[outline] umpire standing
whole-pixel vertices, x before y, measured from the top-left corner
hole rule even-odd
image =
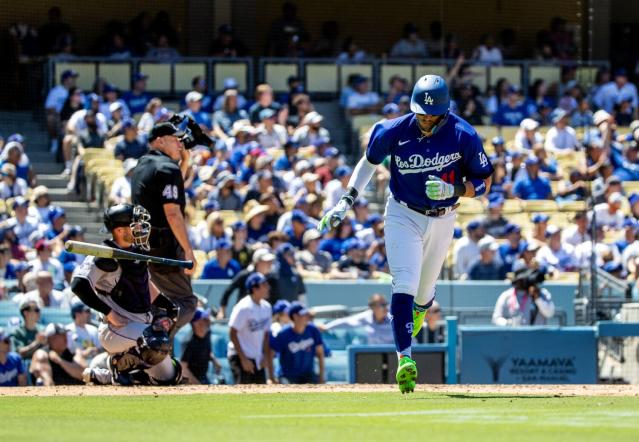
[[[186,201],[184,186],[184,181],[189,165],[189,153],[182,142],[184,135],[172,122],[164,122],[154,126],[149,134],[149,152],[140,158],[133,174],[131,185],[133,203],[143,206],[151,215],[152,232],[150,238],[150,255],[178,259],[192,260],[195,264],[191,270],[150,263],[149,268],[151,279],[158,289],[175,302],[180,308],[177,324],[178,328],[190,322],[196,309],[197,301],[192,289],[190,279],[197,265],[188,236],[184,212]]]

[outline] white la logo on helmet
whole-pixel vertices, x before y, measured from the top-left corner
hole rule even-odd
[[[428,105],[433,105],[434,103],[434,101],[431,96],[430,97],[427,91],[425,94],[425,99],[424,103]]]

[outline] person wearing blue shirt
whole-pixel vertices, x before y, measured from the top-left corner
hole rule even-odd
[[[535,157],[530,157],[525,161],[527,177],[517,180],[514,184],[513,192],[515,196],[524,200],[539,200],[552,199],[552,190],[549,182],[546,178],[539,176],[539,160]]]
[[[201,100],[202,106],[201,110],[210,114],[213,112],[213,104],[214,102],[212,98],[207,92],[208,88],[204,76],[198,75],[193,78],[191,83],[192,85],[192,90],[198,92],[203,95]],[[186,102],[186,97],[180,101],[180,105],[181,109],[185,109],[187,107]]]
[[[26,370],[21,358],[17,353],[10,351],[11,347],[11,340],[10,335],[0,328],[0,387],[8,387],[27,386]]]
[[[299,209],[295,209],[292,213],[291,218],[291,225],[283,231],[289,236],[289,242],[295,247],[300,250],[304,249],[302,241],[304,233],[307,229],[308,219],[305,213]]]
[[[61,235],[64,231],[64,227],[66,223],[66,216],[65,212],[62,208],[56,207],[49,212],[50,229],[45,232],[45,236],[47,240],[52,240],[56,238]]]
[[[215,249],[216,251],[216,257],[208,261],[204,267],[200,279],[232,279],[235,275],[241,271],[241,265],[236,260],[232,259],[231,243],[225,239],[221,239],[217,241]]]
[[[310,323],[310,313],[301,303],[293,302],[287,311],[292,322],[280,330],[276,336],[270,335],[270,348],[279,354],[280,370],[280,383],[287,384],[325,383],[324,366],[324,345],[321,334],[317,327]],[[319,376],[315,376],[314,367],[315,356],[318,360]]]
[[[624,237],[614,242],[614,244],[617,248],[621,255],[627,247],[635,241],[639,225],[636,220],[631,217],[626,217],[623,224],[624,232]]]
[[[511,272],[514,263],[522,252],[526,249],[527,243],[521,239],[521,229],[519,225],[510,223],[506,225],[504,229],[504,234],[507,242],[499,246],[498,252],[504,267],[505,272]]]
[[[114,151],[114,157],[123,161],[130,158],[138,159],[149,151],[146,144],[140,140],[136,123],[131,117],[123,121],[122,126],[124,133],[124,138],[116,144]]]
[[[185,99],[186,101],[187,109],[183,114],[189,116],[206,131],[212,131],[212,123],[211,114],[207,113],[202,110],[202,101],[204,96],[200,92],[192,91],[187,94]]]
[[[506,102],[501,105],[493,116],[493,123],[502,126],[518,126],[521,122],[523,120],[528,117],[528,109],[526,105],[521,102],[520,89],[514,85],[509,88]]]
[[[148,76],[142,73],[136,73],[133,78],[134,85],[132,90],[125,93],[122,98],[128,107],[132,115],[144,113],[147,105],[151,99],[151,96],[146,92],[146,88]]]

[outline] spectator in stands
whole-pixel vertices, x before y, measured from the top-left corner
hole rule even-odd
[[[221,371],[221,366],[213,354],[211,343],[211,327],[210,312],[201,308],[197,308],[191,321],[192,334],[185,346],[180,360],[184,377],[188,380],[190,384],[211,384],[207,376],[209,367],[209,363],[213,362],[215,370],[218,375]]]
[[[341,197],[345,192],[353,170],[348,166],[339,166],[335,171],[334,176],[335,178],[328,183],[325,188],[324,191],[325,196],[324,207],[331,207],[338,202]]]
[[[490,237],[484,237],[478,242],[479,254],[479,259],[474,261],[474,262],[470,267],[468,273],[468,279],[473,280],[503,280],[506,274],[506,270],[502,264],[495,261],[496,253],[499,249],[499,245]]]
[[[272,87],[268,84],[265,83],[257,85],[255,95],[256,102],[250,107],[249,112],[250,123],[255,125],[260,122],[259,116],[261,111],[268,108],[273,110],[278,116],[278,122],[279,120],[279,113],[281,109],[281,105],[274,101]]]
[[[313,111],[313,105],[309,96],[304,93],[297,93],[292,100],[289,115],[286,124],[287,128],[291,131],[293,131],[299,127],[307,114]]]
[[[495,40],[493,35],[487,34],[481,37],[479,46],[474,50],[472,58],[476,60],[479,64],[486,65],[502,65],[503,57],[500,49],[495,44]]]
[[[118,98],[120,90],[114,85],[106,82],[103,89],[103,100],[99,108],[99,112],[103,114],[109,120],[113,120],[112,113],[119,109],[121,118],[129,118],[131,115],[129,108],[123,100]]]
[[[562,243],[562,229],[554,225],[548,225],[546,235],[548,239],[548,243],[537,252],[536,260],[551,273],[558,272],[568,272],[575,271],[577,267],[577,263],[573,246],[567,243]]]
[[[37,274],[41,271],[47,272],[51,274],[53,279],[53,285],[59,287],[63,286],[64,276],[61,263],[56,259],[51,257],[52,250],[50,242],[44,239],[40,239],[35,243],[34,247],[36,250],[36,258],[28,262],[32,267],[32,271]]]
[[[230,242],[226,239],[221,239],[215,243],[215,247],[216,257],[205,263],[200,279],[232,279],[241,269],[240,264],[232,258]]]
[[[291,302],[298,301],[305,303],[306,297],[306,288],[302,277],[296,269],[295,252],[295,248],[289,243],[283,243],[276,248],[276,255],[278,266],[268,274],[269,281],[273,289],[273,297],[272,302],[282,298]]]
[[[258,204],[251,208],[245,216],[245,221],[247,224],[249,243],[257,241],[262,241],[265,236],[272,230],[272,226],[266,223],[265,215],[270,211],[270,207],[268,205]]]
[[[628,201],[630,206],[630,215],[636,219],[639,219],[639,194],[637,193],[633,193],[628,197]]]
[[[514,273],[513,287],[508,289],[501,294],[497,300],[493,314],[492,321],[494,325],[503,326],[544,325],[554,316],[555,308],[550,292],[544,288],[533,286],[528,287],[523,281],[531,274],[531,269],[524,268]]]
[[[270,304],[265,300],[269,298],[270,287],[266,278],[262,273],[255,272],[247,278],[245,287],[248,295],[243,298],[234,306],[229,319],[230,341],[227,354],[236,384],[266,384],[266,378],[265,368],[268,369],[269,380],[274,381],[271,350],[269,345],[271,318],[272,313]]]
[[[428,58],[428,49],[425,41],[420,38],[418,31],[419,31],[415,24],[411,23],[404,24],[403,37],[392,46],[390,53],[390,57],[403,58]]]
[[[50,140],[50,151],[55,153],[58,149],[58,138],[60,134],[61,126],[61,113],[69,95],[71,89],[75,88],[77,79],[79,75],[75,70],[64,70],[60,77],[60,84],[52,88],[48,93],[45,103],[45,108],[47,116],[47,124]],[[80,95],[81,98],[81,90]]]
[[[539,116],[538,111],[540,107],[550,107],[551,103],[548,94],[548,85],[543,79],[539,79],[539,78],[534,80],[533,84],[529,87],[528,99],[526,100],[528,108],[528,113],[538,118]]]
[[[570,126],[577,128],[584,127],[589,127],[593,125],[593,113],[590,108],[590,103],[587,97],[582,97],[578,102],[578,106],[576,110],[572,113]]]
[[[242,269],[246,268],[250,263],[252,252],[247,244],[248,234],[246,222],[239,220],[232,224],[231,228],[232,258],[238,262]]]
[[[37,219],[40,223],[44,223],[48,222],[48,216],[50,209],[50,202],[49,191],[46,186],[37,186],[33,191],[31,196],[31,200],[33,204],[33,207],[29,208],[29,215]]]
[[[504,227],[504,235],[507,242],[504,243],[499,246],[499,253],[500,259],[504,266],[504,271],[509,272],[513,270],[513,264],[527,247],[527,243],[522,238],[520,225],[510,223]]]
[[[634,119],[637,119],[637,110],[639,106],[639,99],[636,86],[632,83],[628,81],[628,76],[625,69],[617,69],[614,74],[614,80],[602,85],[593,96],[593,103],[598,107],[610,113],[612,113],[616,105],[626,98],[630,99],[634,114]]]
[[[552,199],[552,190],[548,179],[547,179],[539,175],[539,161],[535,156],[527,158],[525,162],[526,167],[527,177],[519,179],[514,183],[513,192],[515,196],[524,200],[533,200]]]
[[[36,350],[33,356],[30,371],[37,380],[36,383],[41,382],[43,386],[64,385],[83,385],[82,376],[82,372],[86,366],[79,356],[72,353],[67,346],[67,331],[62,324],[52,323],[47,325],[44,333],[46,337],[48,346],[48,351],[41,349]]]
[[[23,296],[18,298],[22,303],[22,300],[30,300],[35,302],[42,307],[49,307],[67,309],[70,307],[67,299],[63,292],[54,289],[54,282],[51,273],[44,271],[36,271],[36,289],[25,293]]]
[[[562,152],[576,150],[579,146],[575,131],[572,127],[568,126],[570,115],[563,109],[558,108],[553,111],[551,119],[554,126],[547,131],[544,147],[551,152]]]
[[[553,181],[557,181],[561,179],[563,175],[563,171],[560,167],[557,161],[549,156],[543,145],[538,144],[534,147],[533,152],[534,157],[539,160],[540,175],[548,179]]]
[[[637,221],[632,218],[628,217],[624,220],[623,226],[624,232],[624,237],[617,240],[613,243],[617,248],[619,252],[623,257],[623,253],[627,247],[631,244],[635,242],[638,229]]]
[[[533,224],[533,228],[532,235],[529,242],[535,242],[541,245],[545,244],[547,239],[546,236],[546,231],[548,226],[549,216],[543,213],[536,213],[531,217],[531,221]]]
[[[139,114],[145,112],[147,105],[151,99],[150,95],[146,92],[148,75],[140,72],[133,76],[133,89],[125,93],[122,98],[125,102],[133,115]]]
[[[295,248],[300,249],[303,247],[302,238],[308,227],[308,219],[305,213],[298,209],[292,210],[291,221],[290,226],[283,231],[289,236],[289,241]]]
[[[299,146],[303,147],[325,142],[328,143],[330,139],[330,134],[328,130],[320,125],[324,119],[323,116],[314,111],[311,111],[304,117],[299,127],[295,130],[291,139],[295,143]]]
[[[249,117],[247,112],[238,106],[238,94],[236,89],[227,89],[222,96],[223,98],[223,103],[220,110],[215,111],[213,115],[213,131],[216,136],[223,140],[229,139],[234,125],[237,121],[243,120],[247,120]]]
[[[628,126],[631,122],[635,120],[636,114],[636,110],[633,106],[633,98],[630,96],[623,96],[618,103],[614,106],[614,113],[615,119],[618,125],[623,126]]]
[[[274,262],[276,258],[269,249],[263,247],[254,251],[252,258],[252,265],[238,272],[233,278],[229,284],[225,289],[222,295],[218,312],[217,319],[224,319],[226,313],[230,298],[237,289],[238,293],[238,301],[245,293],[245,286],[247,278],[252,274],[256,272],[266,275],[270,273]]]
[[[379,95],[377,93],[370,90],[370,83],[368,78],[360,75],[353,80],[353,93],[348,96],[345,107],[349,116],[361,115],[377,113],[381,107],[381,103]]]
[[[129,118],[123,122],[122,126],[124,133],[124,138],[116,144],[114,154],[116,158],[123,161],[131,158],[136,160],[146,153],[149,150],[145,143],[141,142],[138,136],[138,130],[135,121]]]
[[[140,135],[148,136],[152,128],[158,121],[161,116],[162,112],[162,100],[158,98],[151,98],[146,104],[144,108],[143,107],[144,112],[140,118],[138,124],[138,131]]]
[[[48,10],[48,22],[41,26],[38,30],[38,39],[40,50],[43,55],[49,55],[58,51],[60,43],[66,36],[72,36],[73,32],[70,26],[62,21],[62,13],[60,7],[54,6]]]
[[[150,48],[145,57],[158,60],[164,62],[169,62],[178,60],[180,58],[180,54],[178,50],[170,45],[169,37],[165,34],[159,34],[156,39],[156,43],[155,47]]]
[[[214,211],[209,214],[206,219],[206,229],[201,232],[198,243],[198,249],[208,253],[215,250],[217,243],[222,240],[227,240],[226,234],[224,228],[224,220],[218,211]]]
[[[215,57],[229,57],[227,58],[243,57],[248,54],[248,50],[244,43],[235,37],[234,29],[228,24],[223,24],[218,29],[218,36],[209,44],[209,54]]]
[[[16,169],[16,177],[25,181],[29,187],[34,187],[36,182],[36,178],[28,157],[24,152],[24,144],[14,140],[15,138],[24,139],[20,134],[14,134],[7,138],[9,141],[0,154],[0,164],[4,164],[8,163],[14,165]]]
[[[27,182],[24,179],[17,177],[17,171],[16,166],[8,162],[3,164],[0,169],[0,173],[2,176],[2,181],[0,181],[0,198],[3,199],[14,198],[20,196],[26,196],[28,188]]]
[[[123,110],[125,105],[123,102],[117,101],[118,102],[111,103],[108,108],[108,112],[105,114],[105,118],[108,114],[107,129],[106,138],[109,139],[121,135],[123,135],[124,131],[123,126],[124,121],[123,114]]]
[[[335,267],[330,274],[330,279],[368,279],[372,277],[370,265],[367,261],[365,256],[366,246],[363,241],[356,238],[350,238],[342,243],[342,254]]]
[[[50,228],[44,232],[44,237],[48,240],[52,242],[57,239],[60,239],[64,234],[65,229],[66,225],[66,214],[64,210],[59,207],[55,207],[49,212],[49,216]]]
[[[187,108],[184,114],[190,117],[207,133],[212,130],[212,123],[210,114],[202,110],[202,102],[204,95],[196,91],[190,91],[185,98]]]
[[[348,36],[344,41],[342,45],[341,51],[337,58],[337,63],[358,63],[364,61],[369,55],[362,49],[360,47],[357,42],[353,36]]]
[[[526,150],[530,151],[539,145],[543,146],[544,140],[543,136],[538,132],[539,124],[538,122],[530,118],[524,118],[519,125],[520,127],[515,136],[515,148],[519,150]]]
[[[386,95],[385,99],[385,103],[390,104],[390,103],[397,104],[402,96],[409,94],[409,90],[408,81],[403,77],[399,75],[395,74],[388,80],[389,86],[389,90]],[[398,114],[399,110],[396,111]]]
[[[501,78],[497,80],[494,88],[490,87],[486,91],[485,108],[488,115],[494,116],[502,105],[504,105],[508,100],[508,96],[512,87],[506,78]]]
[[[275,338],[283,328],[291,323],[290,317],[288,315],[288,310],[291,305],[291,303],[285,300],[279,300],[272,306],[272,313],[271,336]]]
[[[271,24],[269,33],[266,40],[267,44],[266,53],[272,56],[286,56],[291,38],[295,36],[300,37],[305,37],[307,33],[305,27],[304,23],[297,15],[297,7],[295,3],[291,2],[285,2],[282,6],[282,16],[274,20]]]
[[[203,96],[201,100],[201,110],[209,114],[213,112],[213,106],[214,102],[212,98],[208,93],[208,89],[207,82],[204,76],[198,75],[193,78],[191,83],[192,87],[192,91],[199,92]],[[186,108],[186,101],[182,99],[181,104],[181,108]]]
[[[43,332],[42,328],[39,324],[41,317],[41,310],[37,302],[33,300],[23,300],[19,306],[19,310],[22,317],[21,325],[16,328],[11,335],[13,343],[13,347],[23,360],[30,360],[36,350],[46,345],[46,337]]]
[[[504,196],[494,193],[489,195],[488,200],[488,214],[482,221],[482,222],[487,234],[495,238],[502,238],[506,235],[505,228],[509,225],[508,220],[503,216]]]
[[[125,37],[123,33],[119,31],[116,31],[111,33],[108,37],[109,40],[104,50],[104,55],[114,60],[126,60],[132,57],[132,50],[127,43]]]
[[[616,192],[609,195],[606,203],[597,204],[594,209],[596,218],[597,225],[606,227],[610,229],[617,230],[622,228],[624,220],[624,215],[621,209],[624,198],[620,193]]]
[[[615,147],[612,148],[610,152],[610,162],[614,168],[614,172],[617,177],[625,181],[634,181],[639,180],[639,146],[633,139],[623,147],[622,150]]]
[[[220,210],[240,210],[242,205],[242,198],[236,189],[236,180],[234,175],[227,171],[222,171],[217,177],[216,186],[216,190],[213,194],[220,204]]]
[[[506,169],[507,173],[505,182],[512,186],[512,183],[522,178],[526,178],[526,171],[524,162],[524,158],[522,152],[518,151],[512,151],[510,154],[510,160],[506,164]],[[512,188],[510,192],[512,194]]]
[[[453,251],[454,272],[458,278],[468,274],[471,266],[479,254],[479,241],[485,237],[485,230],[481,221],[475,220],[468,223],[467,228],[467,235],[461,238],[455,243]]]
[[[319,241],[322,237],[321,233],[315,229],[309,229],[304,232],[302,241],[303,245],[303,249],[296,254],[297,269],[304,278],[312,278],[319,279],[323,278],[330,272],[332,261],[331,255],[327,252],[319,250]]]
[[[2,328],[0,328],[0,387],[10,387],[27,386],[26,370],[22,360],[18,354],[11,351],[11,338],[7,332]]]
[[[277,119],[277,115],[275,111],[269,108],[260,111],[259,118],[261,123],[258,127],[258,132],[257,141],[263,149],[275,148],[279,148],[283,147],[287,140],[287,133],[285,127],[276,123]]]
[[[280,368],[279,382],[285,384],[303,384],[316,383],[320,384],[325,382],[324,357],[324,343],[319,330],[310,322],[311,318],[310,311],[300,303],[294,302],[290,306],[287,312],[291,320],[289,325],[281,329],[277,335],[269,337],[271,350],[279,354]],[[319,373],[316,377],[314,370],[314,361],[316,356],[318,360]]]
[[[343,318],[336,319],[320,327],[321,331],[327,331],[343,329],[362,328],[367,338],[366,344],[372,345],[393,344],[393,334],[391,326],[391,318],[389,313],[388,302],[384,296],[380,294],[372,294],[368,301],[368,309],[360,313]]]
[[[512,190],[512,182],[510,174],[508,173],[506,160],[499,159],[492,161],[494,172],[492,178],[492,183],[489,195],[489,200],[492,198],[500,198],[504,199],[511,196]],[[517,152],[518,158],[513,154],[514,161],[508,162],[508,166],[517,169],[516,162],[521,163],[521,155]]]
[[[482,125],[485,114],[484,106],[478,98],[474,95],[473,88],[470,84],[464,83],[458,89],[459,98],[457,101],[459,114],[469,123],[472,125]]]
[[[522,103],[521,90],[518,86],[511,85],[508,89],[506,101],[500,105],[493,116],[493,123],[502,126],[518,126],[524,119],[528,117],[528,112],[526,106]]]
[[[131,203],[131,181],[135,168],[137,165],[137,159],[131,158],[125,160],[123,164],[124,176],[117,178],[112,184],[109,195],[109,199],[113,205],[118,204]]]
[[[97,327],[90,323],[91,317],[91,309],[80,301],[71,304],[71,312],[72,322],[66,325],[66,329],[68,334],[69,348],[70,352],[79,356],[82,360],[89,361],[98,354],[102,347],[99,340]]]
[[[605,232],[603,226],[597,222],[594,250],[596,257],[596,266],[601,267],[607,262],[621,262],[621,256],[616,246],[605,243]],[[590,266],[593,246],[591,241],[587,241],[576,246],[574,252],[579,269],[588,269]]]
[[[574,222],[563,230],[562,239],[562,243],[569,244],[575,247],[583,242],[590,241],[591,237],[588,227],[588,218],[586,212],[576,212],[572,220]]]
[[[29,201],[20,196],[14,199],[12,206],[14,212],[14,216],[6,221],[5,227],[12,230],[19,245],[27,247],[31,247],[32,243],[30,238],[32,234],[38,230],[39,226],[38,220],[28,215],[28,211]]]
[[[215,100],[214,105],[214,110],[217,111],[222,109],[225,98],[226,91],[232,90],[236,92],[237,98],[237,109],[245,109],[248,103],[246,99],[243,95],[239,93],[239,84],[237,80],[233,77],[229,77],[224,79],[223,86],[223,93],[218,96]]]

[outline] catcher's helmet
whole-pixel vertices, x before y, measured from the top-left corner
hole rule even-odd
[[[133,221],[134,206],[130,204],[119,204],[112,206],[105,210],[103,219],[105,226],[108,231],[113,231],[113,228],[129,226]]]

